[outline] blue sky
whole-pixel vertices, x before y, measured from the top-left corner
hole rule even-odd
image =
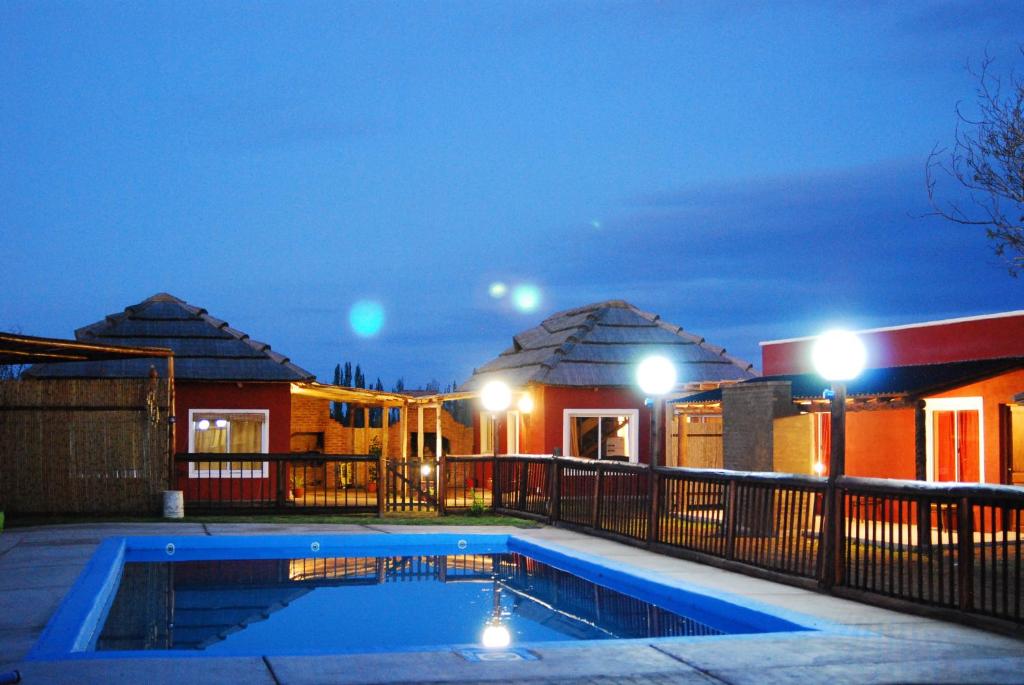
[[[205,308],[328,380],[336,362],[354,360],[386,384],[460,380],[509,345],[511,336],[555,311],[606,299],[625,299],[759,364],[758,341],[813,334],[830,324],[874,326],[1021,309],[1022,282],[1006,275],[981,233],[928,218],[923,172],[929,150],[953,137],[955,103],[970,100],[975,82],[964,67],[988,52],[1002,69],[1024,69],[1017,46],[1024,24],[1019,2],[774,3],[490,2],[87,3],[5,2],[0,7],[0,223],[6,249],[0,255],[0,328],[59,337],[163,290]],[[536,285],[542,294],[538,310],[524,313],[487,293],[494,282]],[[348,326],[349,309],[363,299],[381,303],[386,318],[378,335],[360,338]]]

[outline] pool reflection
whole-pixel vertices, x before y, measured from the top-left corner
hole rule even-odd
[[[626,595],[516,553],[471,555],[192,561],[125,564],[122,581],[96,645],[96,650],[204,650],[222,654],[243,653],[260,645],[297,652],[354,651],[479,644],[494,648],[527,642],[722,634],[718,629]]]

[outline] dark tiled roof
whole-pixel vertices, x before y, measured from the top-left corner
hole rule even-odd
[[[210,316],[206,311],[165,293],[161,293],[76,331],[76,339],[83,342],[140,347],[165,347],[174,351],[175,378],[183,380],[244,381],[301,381],[314,379],[314,375],[290,362],[288,358],[271,350],[268,344],[253,340],[246,334],[228,326],[227,322]],[[110,361],[37,364],[25,372],[31,377],[146,377],[151,365],[165,371],[165,362],[152,359],[124,359]]]
[[[662,321],[658,315],[642,311],[624,301],[607,301],[554,314],[535,327],[514,335],[512,346],[478,369],[461,389],[476,389],[492,378],[499,378],[514,386],[522,386],[532,382],[548,385],[567,386],[635,386],[635,366],[645,357],[654,353],[666,356],[677,365],[680,383],[690,383],[744,380],[756,376],[751,364],[726,355],[724,349],[707,343],[703,338],[684,331],[678,326]]]
[[[1024,368],[1024,357],[1003,358],[881,368],[865,370],[859,377],[847,383],[847,396],[851,398],[889,396],[923,397],[972,383],[1003,373]],[[814,399],[822,397],[823,392],[831,384],[816,374],[791,374],[761,377],[749,380],[744,383],[791,382],[793,399]],[[697,404],[721,401],[722,394],[720,389],[700,393],[676,400],[675,404]]]

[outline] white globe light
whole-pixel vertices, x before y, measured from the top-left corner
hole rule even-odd
[[[208,430],[210,426],[210,421],[206,419],[202,419],[197,422],[197,426],[196,426],[198,430],[203,431]]]
[[[420,469],[421,475],[425,477],[430,475],[431,473],[431,469],[430,465],[426,464],[423,464]]]
[[[831,381],[846,381],[857,377],[865,367],[867,354],[864,346],[860,339],[851,332],[840,330],[831,330],[819,336],[816,341],[812,350],[812,357],[815,369],[825,379]]]
[[[493,624],[489,624],[484,629],[481,641],[484,647],[490,649],[498,649],[508,647],[511,642],[511,636],[509,630],[504,626]]]
[[[637,382],[645,394],[653,396],[658,396],[666,394],[676,386],[677,374],[674,364],[664,356],[652,356],[643,360],[637,368]]]
[[[511,403],[512,395],[511,390],[507,384],[501,381],[491,381],[484,385],[481,391],[481,400],[485,409],[491,412],[495,412],[502,411],[508,408]]]

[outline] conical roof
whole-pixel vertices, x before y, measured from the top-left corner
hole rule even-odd
[[[210,316],[207,311],[166,293],[159,293],[102,320],[76,330],[75,339],[84,342],[129,346],[164,347],[174,351],[175,377],[180,380],[243,381],[294,381],[313,380],[316,376],[294,364],[286,357],[271,350],[270,345],[252,339],[245,333],[230,327],[227,322]],[[167,366],[164,360],[142,359],[119,360],[35,365],[25,372],[31,377],[122,377],[147,377],[151,365],[162,371]]]
[[[560,386],[635,386],[635,367],[642,359],[653,354],[663,355],[675,363],[681,384],[744,380],[756,376],[751,363],[726,355],[725,349],[706,342],[704,338],[684,331],[681,327],[664,321],[656,314],[645,312],[622,300],[611,300],[552,314],[539,325],[514,336],[512,346],[474,372],[464,389],[475,389],[492,379],[499,378],[512,386],[521,387],[531,383]]]

